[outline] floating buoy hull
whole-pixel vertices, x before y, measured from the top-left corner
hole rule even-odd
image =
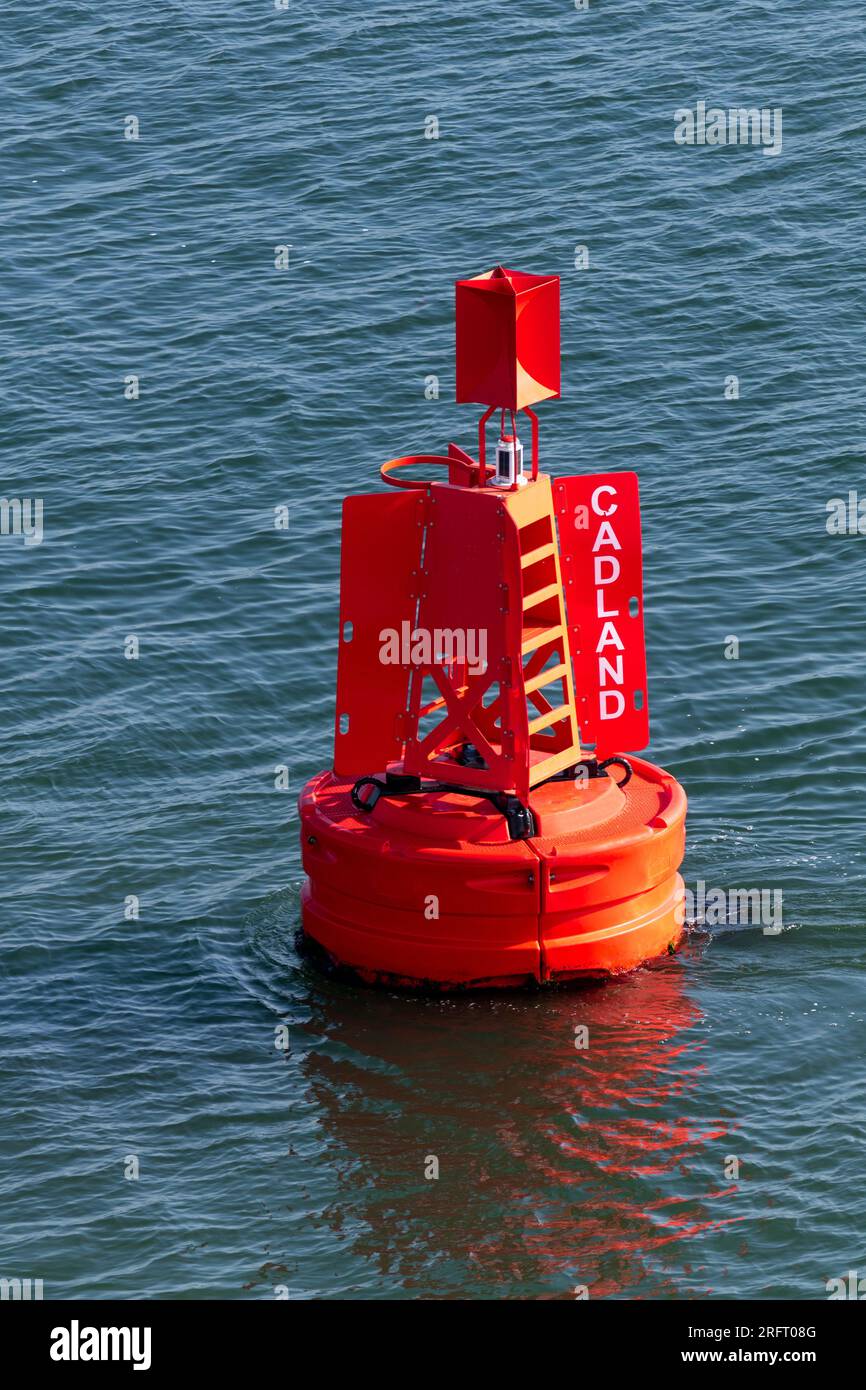
[[[683,883],[678,871],[684,852],[685,793],[672,776],[650,763],[632,756],[633,777],[623,788],[608,774],[586,780],[556,779],[534,788],[530,798],[534,834],[513,840],[504,814],[488,800],[447,789],[381,797],[370,811],[359,810],[351,797],[352,782],[329,771],[309,781],[300,798],[305,885],[301,896],[304,937],[330,962],[370,982],[444,990],[535,985],[615,976],[674,949],[682,934]]]

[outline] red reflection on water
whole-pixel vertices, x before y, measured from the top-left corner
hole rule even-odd
[[[375,1263],[385,1281],[427,1297],[573,1297],[575,1286],[587,1285],[591,1296],[701,1296],[709,1292],[675,1250],[685,1242],[706,1241],[742,1219],[731,1209],[739,1189],[724,1179],[728,1119],[699,1114],[695,1090],[706,1074],[700,1010],[686,991],[683,964],[675,959],[598,988],[510,998],[426,1002],[322,987],[315,1002],[325,1045],[309,1052],[303,1063],[319,1123],[325,1126],[343,1197],[328,1208],[327,1224],[345,1240],[350,1228],[353,1253]],[[440,1177],[427,1182],[423,1167],[428,1155],[437,1156]],[[575,1029],[584,1024],[590,1032],[587,1050],[575,1049]]]
[[[737,1185],[718,1187],[726,1156],[721,1149],[715,1159],[717,1178],[711,1187],[699,1175],[707,1146],[724,1139],[732,1129],[728,1120],[682,1113],[706,1068],[701,1056],[707,1043],[682,1035],[702,1022],[700,1011],[684,989],[684,974],[679,967],[649,969],[585,998],[573,1000],[574,1022],[589,1027],[589,1049],[576,1052],[571,1069],[558,1069],[555,1086],[559,1102],[556,1121],[544,1125],[543,1132],[558,1160],[541,1159],[547,1186],[560,1191],[564,1206],[570,1189],[577,1199],[572,1217],[552,1214],[537,1222],[530,1238],[534,1253],[553,1271],[567,1266],[570,1255],[577,1282],[590,1286],[590,1296],[628,1294],[649,1280],[648,1297],[676,1291],[672,1277],[648,1257],[667,1245],[718,1231],[746,1218],[714,1210],[737,1195]],[[699,1292],[676,1287],[680,1295]]]

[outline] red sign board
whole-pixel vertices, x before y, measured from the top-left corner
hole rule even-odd
[[[637,475],[631,471],[554,479],[554,490],[581,742],[594,746],[598,757],[643,749],[650,739],[643,614],[641,532]]]

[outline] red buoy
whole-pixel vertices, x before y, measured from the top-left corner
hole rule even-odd
[[[371,981],[449,989],[601,977],[628,970],[674,947],[682,934],[685,793],[669,773],[625,753],[644,748],[649,739],[638,483],[633,472],[551,478],[539,471],[538,421],[531,405],[559,394],[559,279],[497,269],[457,284],[457,397],[487,406],[479,425],[477,460],[452,443],[447,454],[393,458],[380,472],[398,491],[347,497],[343,507],[339,648],[334,767],[310,780],[300,798],[304,869],[303,932],[329,961]],[[431,482],[403,475],[412,464],[447,467],[447,477]],[[493,466],[486,458],[486,424],[500,410],[500,435]],[[522,410],[531,422],[531,465],[526,469],[516,420]]]

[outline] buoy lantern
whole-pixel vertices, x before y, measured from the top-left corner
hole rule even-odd
[[[649,741],[638,479],[631,471],[552,478],[539,470],[538,401],[560,395],[559,279],[499,268],[456,283],[457,399],[486,407],[478,426],[477,458],[451,443],[447,455],[408,455],[385,462],[380,474],[394,491],[348,496],[343,503],[339,644],[333,769],[312,777],[300,796],[303,858],[302,940],[321,959],[371,982],[442,989],[540,984],[618,974],[675,948],[681,935],[686,794],[670,774],[633,754]],[[493,464],[486,460],[486,425],[497,410],[500,429]],[[528,460],[516,428],[522,413],[530,422]],[[416,476],[419,468],[443,470],[435,481]]]

